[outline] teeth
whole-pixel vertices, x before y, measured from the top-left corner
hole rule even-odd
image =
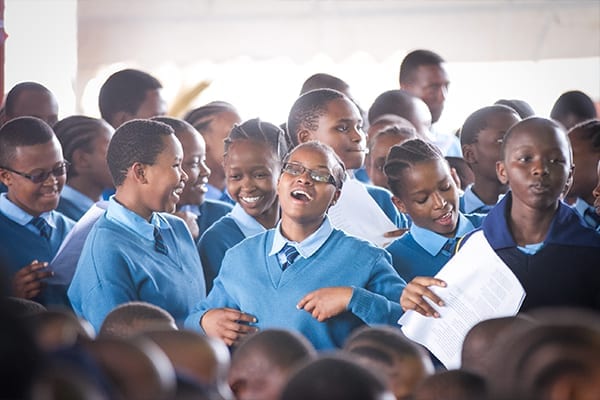
[[[296,197],[302,196],[306,197],[309,201],[313,199],[312,198],[309,194],[304,191],[300,190],[296,190],[292,192],[292,196]]]
[[[241,199],[245,202],[249,203],[253,203],[257,202],[260,198],[260,196],[255,196],[253,197],[241,197]]]
[[[177,195],[179,195],[183,192],[183,188],[178,188],[174,190],[173,193]]]

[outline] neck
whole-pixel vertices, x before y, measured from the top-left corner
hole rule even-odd
[[[279,220],[279,205],[276,200],[273,205],[265,212],[255,218],[265,229],[270,229],[274,228]]]
[[[68,180],[68,185],[80,192],[95,202],[101,200],[101,196],[104,189],[103,185],[99,185],[83,176],[79,175]]]
[[[487,205],[494,205],[498,202],[498,198],[501,194],[505,194],[508,189],[507,185],[500,183],[497,179],[493,180],[484,179],[476,180],[472,187],[472,191]]]
[[[300,222],[292,219],[282,217],[281,226],[281,232],[284,237],[291,241],[300,243],[313,233],[316,232],[323,222],[323,219],[312,221],[308,223],[304,221]]]
[[[115,200],[124,207],[137,214],[146,220],[146,221],[150,221],[151,215],[152,217],[153,210],[147,208],[142,205],[143,204],[138,196],[133,192],[129,190],[123,185],[117,187],[114,197]]]
[[[517,244],[521,246],[528,244],[540,243],[544,241],[548,233],[550,226],[558,208],[558,202],[547,208],[542,210],[529,207],[524,205],[516,207],[513,198],[509,220],[509,227]]]

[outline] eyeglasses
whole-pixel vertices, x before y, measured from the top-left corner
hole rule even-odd
[[[313,181],[323,183],[328,183],[338,187],[335,179],[330,173],[326,172],[312,170],[303,166],[303,165],[295,163],[285,163],[283,166],[282,171],[289,174],[293,176],[299,176],[307,172]]]
[[[45,171],[34,174],[29,174],[17,171],[12,169],[8,167],[0,167],[1,168],[9,171],[24,177],[36,184],[41,183],[46,181],[51,174],[55,177],[59,177],[66,174],[70,163],[65,160],[58,166],[49,171]]]

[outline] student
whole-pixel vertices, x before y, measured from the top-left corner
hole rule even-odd
[[[415,400],[480,400],[488,398],[489,391],[488,386],[484,378],[475,373],[461,370],[453,370],[440,372],[426,378],[415,391],[413,398]]]
[[[372,184],[389,190],[387,179],[383,171],[387,155],[392,146],[401,144],[408,140],[416,138],[416,130],[406,127],[390,126],[377,132],[374,136],[370,137],[368,148],[369,150],[366,160],[366,170]]]
[[[344,350],[350,354],[358,363],[375,372],[386,381],[388,387],[394,394],[397,400],[412,398],[415,389],[419,383],[434,371],[431,361],[425,351],[413,342],[409,340],[396,328],[380,326],[382,327],[365,327],[357,329],[348,340],[344,346]]]
[[[43,281],[54,273],[47,267],[66,235],[74,225],[73,221],[55,210],[58,204],[60,193],[65,183],[68,163],[64,160],[60,144],[51,128],[43,121],[34,117],[19,117],[8,122],[0,128],[0,178],[9,191],[0,195],[0,235],[3,239],[0,245],[0,263],[5,265],[13,283],[14,296],[35,300],[45,305],[67,305],[63,287],[47,284]]]
[[[384,382],[372,372],[356,363],[340,355],[334,355],[320,358],[305,365],[296,371],[286,385],[282,393],[281,400],[303,400],[307,399],[316,400],[391,400],[395,399],[394,395],[388,390]]]
[[[550,113],[550,118],[551,118],[559,122],[568,130],[577,124],[588,120],[597,118],[597,112],[593,100],[587,95],[580,91],[575,90],[562,93],[555,102]]]
[[[318,350],[340,347],[353,329],[364,324],[395,324],[401,313],[396,301],[404,286],[404,282],[391,267],[388,254],[383,250],[332,227],[326,215],[328,209],[339,197],[345,173],[343,165],[330,147],[319,142],[311,141],[298,146],[287,156],[277,187],[281,212],[281,220],[277,227],[247,239],[227,252],[208,298],[197,307],[186,320],[186,326],[195,329],[202,329],[207,335],[220,338],[230,346],[246,334],[260,328],[283,328],[297,331],[305,335]]]
[[[535,115],[536,113],[528,103],[522,100],[514,99],[506,100],[508,99],[500,99],[493,104],[498,105],[504,105],[509,107],[516,111],[521,119],[524,119]]]
[[[196,129],[187,122],[179,119],[166,117],[155,117],[153,119],[171,126],[182,145],[184,153],[183,164],[183,169],[188,176],[188,180],[177,205],[177,215],[183,218],[180,214],[190,212],[195,219],[198,231],[194,238],[198,240],[203,233],[215,222],[232,210],[232,205],[221,201],[205,199],[208,188],[208,180],[212,171],[206,166],[206,146],[203,138]]]
[[[202,267],[191,234],[182,220],[169,214],[174,211],[187,179],[182,167],[183,153],[181,145],[168,125],[152,120],[134,120],[124,124],[117,129],[110,143],[107,154],[108,163],[116,188],[116,193],[110,200],[107,210],[94,225],[85,242],[68,294],[72,305],[77,314],[90,321],[97,332],[108,313],[116,306],[126,302],[140,300],[162,307],[179,322],[189,313],[192,307],[205,296]]]
[[[133,119],[148,118],[155,116],[164,115],[166,112],[166,103],[161,94],[162,85],[156,78],[145,72],[134,69],[125,69],[114,73],[107,79],[100,89],[99,98],[99,107],[102,118],[116,129],[123,123]]]
[[[362,118],[355,104],[341,93],[330,89],[317,89],[300,96],[292,107],[288,119],[288,130],[295,144],[316,140],[331,146],[340,158],[348,170],[354,170],[359,168],[363,165],[367,151],[365,134],[362,129]],[[388,218],[399,228],[407,228],[409,223],[406,217],[398,213],[391,201],[391,194],[385,189],[365,184],[366,191],[373,201],[373,207],[379,206]],[[356,186],[353,181],[348,181],[348,185]]]
[[[600,230],[600,218],[596,213],[593,205],[594,201],[593,189],[598,185],[598,178],[596,172],[596,167],[600,159],[600,120],[595,119],[575,125],[567,134],[573,150],[573,161],[575,166],[572,184],[567,196],[574,199],[573,208],[584,220],[587,225],[596,230]]]
[[[8,92],[4,105],[6,121],[22,116],[26,116],[37,117],[52,126],[58,121],[58,103],[56,98],[52,92],[44,86],[36,82],[23,82],[16,85]]]
[[[418,138],[391,148],[384,169],[393,195],[393,202],[400,211],[408,215],[413,220],[409,232],[392,242],[386,249],[392,255],[393,265],[403,279],[409,281],[418,276],[434,276],[454,253],[458,240],[481,224],[483,215],[463,215],[458,208],[458,191],[451,174],[449,166],[437,147]]]
[[[461,128],[460,135],[463,156],[473,172],[475,180],[472,186],[467,187],[460,201],[460,211],[464,213],[479,213],[486,214],[497,203],[499,196],[505,194],[508,188],[506,184],[501,183],[496,174],[496,164],[502,157],[501,150],[503,137],[510,127],[520,120],[518,114],[511,108],[501,105],[494,105],[479,109],[468,117]]]
[[[206,194],[206,199],[218,200],[233,203],[226,190],[226,181],[225,172],[223,166],[224,146],[223,142],[229,135],[234,125],[242,122],[241,118],[233,105],[222,101],[215,101],[190,111],[185,115],[184,120],[191,124],[204,138],[206,145],[206,163],[211,172],[207,185],[208,191]]]
[[[400,88],[419,98],[424,101],[430,110],[432,119],[430,123],[435,124],[439,121],[444,108],[450,82],[446,68],[446,62],[441,56],[432,51],[419,49],[413,51],[406,55],[401,64],[399,78]],[[459,141],[455,136],[446,132],[438,132],[434,125],[430,130],[431,134],[434,138],[434,142],[441,150],[445,156],[452,156],[459,157],[462,155]]]
[[[283,131],[273,124],[256,119],[252,119],[234,127],[225,141],[224,165],[227,181],[227,189],[236,204],[231,212],[213,224],[201,237],[198,246],[204,270],[208,291],[219,271],[226,251],[244,239],[274,227],[279,219],[279,205],[277,199],[276,187],[281,168],[282,161],[287,152],[287,144]]]
[[[600,310],[600,272],[596,267],[600,254],[600,235],[585,225],[574,211],[560,200],[573,171],[571,151],[567,137],[562,127],[554,121],[537,117],[532,117],[517,123],[505,135],[503,143],[503,159],[497,165],[498,178],[512,189],[488,214],[481,228],[485,237],[498,256],[503,260],[521,282],[526,294],[521,311],[547,306],[571,306]],[[401,303],[404,310],[412,309],[424,315],[440,316],[421,296],[425,295],[437,305],[444,302],[426,287],[430,285],[444,286],[445,282],[435,278],[417,277],[408,284],[401,297]]]
[[[304,337],[296,333],[279,329],[267,329],[247,337],[234,351],[229,376],[229,383],[237,400],[249,400],[253,399],[270,400],[278,400],[285,384],[291,375],[297,367],[311,360],[316,358],[316,351]]]
[[[159,307],[149,303],[141,301],[131,301],[120,305],[116,307],[108,313],[104,320],[98,333],[98,337],[103,338],[107,337],[122,338],[132,337],[142,333],[160,329],[165,330],[178,330],[175,319],[165,310]]]
[[[106,190],[114,187],[106,159],[107,148],[114,130],[108,123],[103,120],[80,115],[76,115],[65,118],[54,125],[54,130],[62,146],[65,158],[71,163],[67,176],[67,183],[63,189],[57,210],[77,222],[89,208],[96,202],[102,200],[102,193]]]

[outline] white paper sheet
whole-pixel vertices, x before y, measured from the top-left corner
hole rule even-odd
[[[460,368],[460,357],[463,340],[470,329],[479,322],[486,319],[516,315],[525,297],[525,292],[519,281],[509,268],[496,254],[487,241],[481,230],[472,235],[460,250],[440,271],[435,277],[447,282],[447,288],[433,286],[429,288],[447,304],[442,307],[432,304],[442,318],[425,317],[414,311],[407,311],[398,321],[407,337],[425,346],[449,369]]]
[[[333,226],[344,231],[349,234],[367,240],[380,247],[384,247],[395,238],[384,238],[384,233],[399,229],[387,216],[375,201],[369,194],[366,188],[362,183],[355,179],[347,179],[344,183],[341,195],[336,204],[329,209],[328,215]]]
[[[55,274],[45,281],[52,284],[69,285],[71,281],[80,255],[86,239],[93,225],[105,211],[108,206],[108,201],[99,201],[92,206],[80,219],[66,236],[58,250],[54,258],[50,263],[50,267]]]

